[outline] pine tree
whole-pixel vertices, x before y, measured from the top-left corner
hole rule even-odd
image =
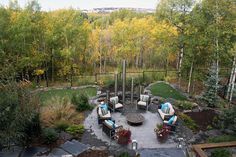
[[[216,64],[214,63],[209,69],[209,73],[207,77],[207,80],[205,82],[206,91],[204,93],[202,97],[202,100],[206,102],[209,107],[215,107],[217,103],[218,99],[218,96],[217,95],[219,86],[218,84],[219,80],[218,75],[218,69]]]

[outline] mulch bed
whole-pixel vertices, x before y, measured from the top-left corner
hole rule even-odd
[[[190,112],[185,114],[189,116],[196,122],[196,123],[198,126],[199,127],[198,130],[206,131],[210,125],[211,126],[212,126],[214,118],[218,116],[217,115],[215,111],[213,110],[208,109],[210,110],[205,110],[198,112]]]
[[[85,152],[84,152],[77,157],[108,157],[109,155],[108,151],[106,150],[89,150]]]

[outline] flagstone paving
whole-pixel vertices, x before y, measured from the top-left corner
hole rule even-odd
[[[170,138],[164,143],[160,143],[157,139],[154,130],[157,124],[161,124],[163,122],[162,121],[157,113],[153,113],[148,111],[140,113],[144,116],[145,120],[143,124],[139,126],[131,126],[127,123],[126,118],[123,114],[118,112],[112,113],[112,117],[116,122],[116,124],[121,125],[125,128],[130,129],[132,134],[131,137],[132,141],[134,139],[138,141],[139,147],[140,148],[172,148],[177,146],[176,142]],[[100,125],[98,125],[97,120],[97,116],[96,109],[94,109],[89,116],[85,119],[84,124],[85,128],[91,130],[94,135],[100,140],[105,142],[109,145],[118,145],[115,140],[110,140],[107,135],[103,133]]]

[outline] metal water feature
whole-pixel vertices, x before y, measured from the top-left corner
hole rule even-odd
[[[122,74],[122,101],[124,105],[125,103],[125,94],[126,90],[125,92],[126,80],[126,60],[123,60],[123,64],[122,65],[123,69]]]

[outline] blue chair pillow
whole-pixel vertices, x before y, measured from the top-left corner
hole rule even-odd
[[[171,124],[169,125],[173,124],[174,120],[175,120],[175,116],[173,116],[168,120],[168,124]]]
[[[101,109],[108,110],[108,108],[107,104],[102,104],[100,105]]]
[[[165,103],[161,105],[161,109],[163,113],[167,113],[167,112],[169,108],[169,107],[167,103]]]

